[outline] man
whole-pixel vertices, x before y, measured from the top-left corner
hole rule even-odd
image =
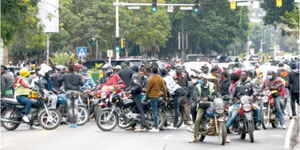
[[[199,98],[198,96],[197,113],[194,128],[194,135],[192,140],[188,142],[193,143],[200,141],[199,140],[199,131],[202,130],[203,130],[201,126],[202,123],[201,123],[204,113],[205,115],[206,110],[209,106],[210,105],[208,101],[213,101],[213,94],[215,94],[215,87],[214,83],[210,82],[206,79],[205,75],[201,75],[201,77],[197,85],[196,83],[196,87],[198,94]]]
[[[207,75],[209,70],[208,66],[206,64],[202,66],[201,69],[202,72]]]
[[[125,64],[124,70],[123,68],[122,70],[118,72],[119,77],[123,80],[121,81],[124,81],[125,85],[125,89],[129,87],[131,79],[132,79],[132,74],[133,76],[132,70],[130,68],[130,62],[128,61],[126,61]]]
[[[77,126],[77,115],[78,99],[80,87],[82,87],[84,84],[82,77],[78,74],[74,72],[75,70],[74,65],[72,64],[70,64],[68,68],[68,70],[69,72],[63,76],[60,80],[60,82],[64,82],[64,86],[66,93],[67,102],[69,115],[70,123],[69,127],[70,126],[72,128],[76,128]]]
[[[238,115],[238,110],[240,106],[240,98],[245,95],[250,96],[254,95],[253,94],[253,86],[245,71],[242,71],[240,76],[240,80],[236,83],[236,87],[234,93],[233,92],[234,103],[232,112],[229,114],[231,114],[229,119],[226,125],[227,130],[229,130],[230,126],[233,124],[236,119],[236,118]],[[258,127],[258,123],[260,120],[259,115],[260,110],[259,107],[253,104],[253,108],[254,107],[256,108],[253,110],[255,129],[257,130],[261,129]]]
[[[229,95],[229,89],[231,82],[229,78],[229,73],[227,72],[222,72],[221,75],[221,84],[220,82],[221,90],[221,94],[222,96]]]
[[[163,78],[166,84],[169,94],[174,98],[175,110],[175,119],[173,123],[173,127],[176,128],[178,128],[178,122],[179,110],[180,104],[179,97],[183,96],[183,91],[181,87],[174,81],[173,77],[169,75],[167,69],[163,68],[162,70],[161,68],[161,75]]]
[[[81,69],[82,73],[82,77],[84,84],[82,89],[81,87],[81,91],[84,92],[88,89],[92,89],[92,88],[96,87],[96,85],[91,76],[87,73],[88,71],[89,70],[85,67],[84,67]]]
[[[216,87],[216,89],[219,93],[221,90],[221,88],[219,83],[220,77],[219,79],[219,74],[220,72],[219,67],[213,67],[210,72],[207,76],[207,79],[214,83]]]
[[[183,89],[183,91],[187,91],[186,90],[188,86],[188,80],[186,76],[182,71],[183,71],[181,66],[177,66],[176,69],[176,73],[173,78],[174,78],[175,82]],[[191,122],[190,111],[190,106],[188,102],[188,98],[186,96],[183,98],[185,98],[183,103],[184,111],[184,118],[183,116],[184,124],[187,125],[191,125],[190,120]],[[182,93],[182,95],[187,95],[186,94],[186,92]]]
[[[60,93],[62,90],[62,88],[61,90],[63,84],[61,84],[63,83],[58,81],[63,77],[65,66],[58,65],[60,66],[56,66],[56,68],[57,72],[52,75],[53,90],[56,92]]]
[[[159,132],[158,123],[159,125],[158,118],[158,106],[157,102],[160,96],[163,96],[166,101],[167,97],[167,89],[164,82],[163,78],[159,75],[158,74],[158,68],[156,67],[155,66],[152,70],[153,75],[149,78],[147,87],[146,92],[146,99],[150,98],[150,102],[153,115],[154,123],[154,127],[149,131],[152,132]]]
[[[300,72],[299,68],[300,66],[294,63],[294,64],[291,65],[291,67],[292,71],[289,74],[289,84],[290,90],[289,88],[291,95],[291,104],[292,114],[294,118],[295,118],[297,114],[296,113],[295,102],[299,107],[299,76]]]
[[[277,90],[278,92],[278,93],[273,95],[275,99],[275,107],[277,114],[278,117],[281,125],[283,129],[286,129],[284,117],[283,111],[281,107],[281,103],[283,103],[282,99],[282,95],[283,89],[282,90],[283,85],[282,81],[277,77],[275,72],[273,70],[269,70],[267,73],[267,78],[263,84],[263,85],[260,91],[262,91],[266,88],[269,88],[269,90]]]
[[[5,65],[1,65],[1,97],[13,98],[13,89],[14,91],[13,87],[14,81],[13,76],[7,72],[7,67]]]
[[[138,71],[138,67],[136,66],[132,66],[131,69],[133,72],[132,80],[131,81],[130,85],[127,89],[128,92],[131,93],[133,100],[134,101],[139,113],[140,113],[141,121],[141,128],[139,129],[135,129],[136,132],[142,132],[146,131],[146,128],[150,128],[146,125],[145,119],[143,105],[141,102],[141,96],[143,80],[142,79],[140,75],[139,77]],[[134,128],[135,125],[134,124],[132,128]]]

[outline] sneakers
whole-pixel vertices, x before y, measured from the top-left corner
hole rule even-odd
[[[39,129],[39,127],[34,125],[30,125],[29,128],[30,129]]]
[[[286,129],[286,125],[282,125],[282,128],[285,129]]]
[[[144,128],[143,128],[137,128],[133,131],[138,132],[144,132],[148,130]]]
[[[190,143],[195,143],[199,142],[199,139],[198,139],[194,137],[192,140],[188,141]]]
[[[23,119],[23,121],[28,123],[29,121],[30,123],[28,116],[26,115],[24,115],[22,119]]]
[[[226,139],[226,143],[230,143],[230,139],[228,135],[227,135]]]
[[[77,124],[69,124],[69,127],[72,128],[76,128],[77,126]]]
[[[152,128],[152,129],[148,131],[150,132],[159,132],[159,129],[157,128]]]

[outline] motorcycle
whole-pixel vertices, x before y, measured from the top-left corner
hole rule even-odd
[[[272,127],[276,129],[279,124],[279,120],[276,116],[276,112],[275,105],[276,105],[275,103],[274,94],[276,94],[279,92],[276,90],[272,91],[268,90],[264,90],[266,91],[263,91],[263,96],[262,100],[263,104],[262,103],[261,119],[262,127],[265,129],[267,129],[271,122]]]
[[[21,113],[25,110],[25,106],[18,103],[16,99],[6,98],[2,98],[1,100],[1,104],[3,108],[3,110],[1,114],[1,125],[7,130],[14,130],[18,128],[21,123],[23,123],[28,124],[32,126],[33,125],[38,121],[39,125],[43,128],[47,130],[51,130],[55,129],[60,125],[61,121],[61,116],[60,112],[55,109],[51,108],[48,108],[46,101],[41,95],[40,92],[35,91],[31,91],[31,93],[29,96],[32,100],[33,101],[31,109],[28,115],[29,119],[30,122],[25,122],[22,120],[23,114]]]
[[[220,144],[225,146],[227,134],[225,123],[225,116],[226,118],[225,111],[225,106],[222,98],[216,98],[212,101],[214,102],[205,102],[207,106],[208,105],[209,105],[202,119],[201,123],[202,129],[200,129],[200,141],[203,142],[206,136],[218,136]]]
[[[134,102],[131,98],[122,98],[122,94],[124,94],[125,93],[120,93],[112,92],[112,95],[107,104],[109,106],[103,109],[97,114],[96,121],[98,128],[102,130],[103,131],[111,131],[116,128],[117,124],[121,128],[127,128],[131,126],[136,123],[140,123],[140,115],[137,110],[136,106]],[[153,126],[153,120],[151,108],[149,102],[143,102],[143,107],[145,111],[145,120],[147,125],[149,126]],[[162,128],[164,121],[164,116],[163,114],[160,110],[158,113],[159,119],[159,128]]]
[[[237,124],[237,131],[240,135],[241,140],[242,139],[245,139],[247,133],[249,135],[250,141],[252,144],[254,141],[254,130],[255,130],[253,118],[253,107],[251,101],[251,97],[246,95],[243,96],[241,96],[240,101],[241,101],[240,106],[238,110],[239,113],[236,120]]]
[[[175,120],[175,101],[173,99],[169,99],[171,100],[166,104],[162,101],[159,101],[158,105],[160,109],[164,115],[165,119],[163,120],[165,120],[164,125],[166,127],[172,125]],[[182,105],[180,103],[179,105],[178,122],[177,121],[176,127],[180,127],[183,123],[184,109]]]

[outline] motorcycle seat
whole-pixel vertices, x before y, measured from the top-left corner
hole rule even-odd
[[[20,103],[18,103],[18,102],[16,99],[12,98],[2,98],[1,101],[2,101],[9,104],[18,105],[19,104],[20,105]]]

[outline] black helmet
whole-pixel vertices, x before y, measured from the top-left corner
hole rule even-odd
[[[167,74],[167,70],[165,68],[161,68],[160,70],[161,74],[161,76],[165,77]]]
[[[130,70],[133,70],[134,72],[138,72],[138,67],[134,65],[134,66],[129,67],[132,69]]]
[[[110,69],[109,69],[106,71],[106,74],[108,77],[114,72]]]

